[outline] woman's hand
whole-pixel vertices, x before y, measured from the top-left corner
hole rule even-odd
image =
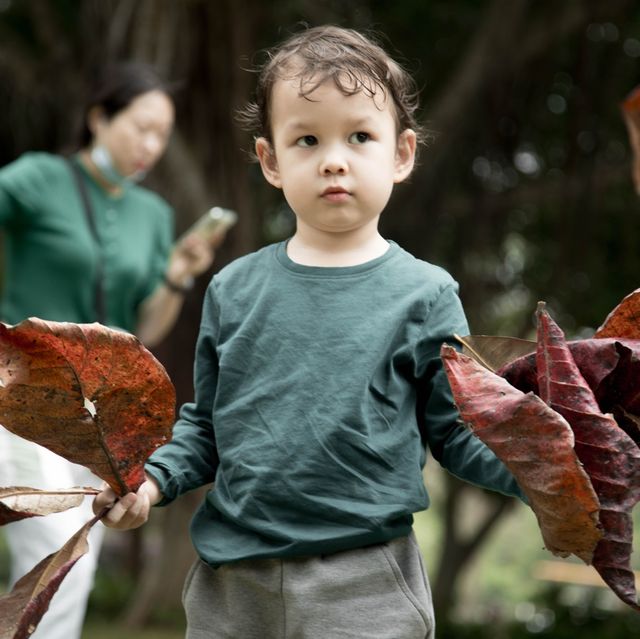
[[[206,241],[196,233],[190,233],[179,240],[173,248],[162,286],[158,286],[154,292],[142,302],[139,309],[138,322],[135,333],[146,347],[154,347],[165,337],[174,325],[184,301],[184,296],[192,286],[194,278],[210,267],[215,256],[215,248],[221,244],[227,232],[222,228]]]
[[[172,253],[168,267],[167,276],[171,278],[172,272],[176,272],[184,277],[195,277],[201,274],[212,264],[215,254],[214,247],[207,242],[195,235],[191,235],[185,237],[176,244]]]
[[[184,284],[185,280],[196,277],[207,270],[211,265],[215,256],[215,250],[223,241],[225,237],[225,230],[221,229],[208,240],[204,239],[196,233],[192,233],[179,240],[172,251],[166,275],[169,280],[177,284]]]
[[[104,489],[95,498],[93,504],[93,510],[96,515],[102,513],[105,508],[110,508],[100,520],[108,527],[120,530],[127,530],[136,528],[144,524],[148,520],[150,508],[161,500],[163,496],[154,480],[147,476],[146,480],[140,487],[136,493],[131,493],[119,498],[113,490],[105,484]]]

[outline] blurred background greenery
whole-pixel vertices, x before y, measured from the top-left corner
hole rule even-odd
[[[411,181],[398,189],[383,217],[383,232],[417,256],[445,266],[461,284],[461,294],[473,332],[531,337],[536,300],[543,299],[569,337],[588,337],[623,296],[639,286],[640,258],[638,225],[639,201],[630,178],[630,152],[619,104],[640,79],[640,5],[634,0],[568,0],[561,2],[522,0],[273,0],[267,4],[259,0],[0,0],[0,166],[31,150],[71,150],[87,80],[105,61],[128,58],[150,61],[179,83],[177,128],[166,156],[146,182],[176,206],[178,233],[214,204],[236,208],[241,219],[220,251],[214,268],[291,232],[292,216],[278,192],[268,187],[246,153],[252,141],[232,123],[235,110],[250,97],[255,76],[247,70],[261,57],[258,52],[304,24],[333,23],[379,33],[384,45],[416,76],[421,92],[421,121],[432,134]],[[534,517],[526,507],[457,482],[430,462],[425,472],[434,507],[416,517],[416,529],[432,581],[441,638],[571,637],[613,639],[640,636],[640,615],[627,611],[607,589],[592,584],[595,572],[544,552]],[[193,557],[187,534],[188,520],[200,495],[195,493],[158,512],[142,531],[108,534],[84,638],[129,637],[162,639],[182,636],[183,621],[179,598],[183,577]],[[177,329],[156,351],[176,385],[180,402],[190,398],[193,350],[205,277],[187,301]],[[6,553],[0,537],[0,582],[6,577]]]

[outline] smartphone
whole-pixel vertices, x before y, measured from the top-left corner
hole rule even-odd
[[[219,233],[225,231],[236,223],[238,218],[237,213],[232,210],[215,206],[211,208],[192,225],[182,236],[183,238],[195,233],[205,241],[209,241]]]

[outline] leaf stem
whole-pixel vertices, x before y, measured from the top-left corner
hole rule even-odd
[[[27,487],[8,487],[6,488],[0,488],[0,498],[12,497],[16,495],[20,496],[41,495],[96,495],[100,493],[100,490],[92,487],[78,487],[71,489],[62,489],[64,488],[50,490],[44,489],[39,489]],[[12,491],[5,494],[4,491]]]
[[[106,506],[96,515],[94,517],[90,522],[91,522],[91,526],[95,524],[96,522],[100,520],[112,509],[116,502],[114,500],[114,503],[110,505]]]
[[[473,356],[476,361],[492,372],[495,372],[495,369],[489,365],[487,361],[472,347],[469,342],[462,337],[454,333],[453,337],[465,347]]]

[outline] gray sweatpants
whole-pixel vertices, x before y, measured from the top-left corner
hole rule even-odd
[[[412,534],[383,544],[311,558],[250,560],[229,564],[213,569],[199,559],[193,566],[185,582],[183,601],[187,618],[187,639],[435,639],[435,627],[430,589],[417,543]]]

